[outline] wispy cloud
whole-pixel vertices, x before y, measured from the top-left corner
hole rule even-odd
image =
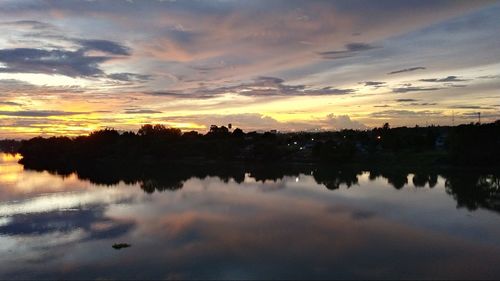
[[[0,49],[0,62],[5,66],[0,68],[0,72],[17,73],[31,73],[60,74],[71,77],[86,76],[100,76],[104,74],[99,65],[114,58],[115,55],[122,56],[130,55],[126,48],[114,42],[102,40],[81,40],[81,49],[74,51],[57,49],[53,50],[26,48]],[[85,54],[92,50],[104,52],[109,55],[96,56]]]
[[[16,102],[6,101],[0,101],[0,105],[16,106],[21,106],[22,104]]]
[[[411,72],[419,70],[425,70],[426,68],[427,67],[423,67],[419,66],[420,67],[414,67],[408,68],[392,71],[388,73],[386,73],[390,75],[403,73],[407,72]]]
[[[326,59],[336,59],[350,57],[355,55],[361,52],[370,50],[376,48],[376,47],[369,44],[363,43],[350,43],[345,45],[345,50],[327,51],[317,53],[323,58]]]
[[[493,58],[500,57],[498,49],[499,37],[494,35],[498,28],[500,5],[481,1],[281,1],[53,1],[18,1],[0,1],[0,104],[7,115],[1,115],[0,124],[12,129],[43,133],[82,132],[101,126],[111,126],[122,129],[133,129],[143,122],[158,122],[170,115],[200,115],[217,120],[218,115],[239,113],[258,114],[248,124],[259,121],[261,116],[273,116],[277,126],[296,128],[328,127],[326,115],[335,111],[335,121],[346,115],[352,120],[371,125],[381,123],[370,113],[375,109],[384,110],[429,109],[445,112],[456,102],[487,107],[489,103],[498,104],[498,64]],[[429,116],[422,115],[421,119],[394,118],[391,124],[424,123]],[[110,112],[84,115],[69,115],[80,112],[106,111]],[[188,119],[177,119],[186,127]],[[456,112],[470,110],[457,107]]]
[[[359,83],[364,85],[365,86],[369,86],[377,88],[384,86],[386,83],[387,82],[375,81],[365,81],[363,82],[359,82]]]
[[[6,116],[27,117],[41,117],[60,116],[79,115],[83,114],[87,114],[90,112],[71,112],[67,111],[47,110],[23,110],[19,111],[0,111],[0,115]]]
[[[402,103],[407,102],[415,102],[419,100],[415,99],[409,99],[404,98],[400,99],[396,99],[396,102],[404,102]]]
[[[168,91],[164,92],[160,91],[149,92],[145,94],[160,96],[180,98],[201,99],[208,99],[218,97],[227,94],[234,94],[249,97],[283,97],[306,96],[318,96],[341,95],[345,95],[355,93],[354,89],[335,88],[330,86],[318,88],[313,88],[309,86],[300,84],[294,85],[285,84],[283,79],[275,77],[268,77],[262,76],[256,78],[251,82],[228,87],[208,88],[203,87],[179,92],[172,92]]]
[[[456,76],[448,76],[444,78],[441,78],[421,79],[418,81],[427,82],[457,82],[468,81],[464,79],[460,79]]]
[[[381,118],[418,118],[433,117],[437,117],[442,115],[442,112],[438,111],[434,111],[424,110],[420,111],[406,110],[384,110],[386,111],[381,111],[372,113],[371,115],[372,117]]]
[[[391,90],[395,93],[401,93],[416,92],[431,91],[435,91],[443,89],[444,88],[436,87],[427,87],[409,86],[405,86],[407,87],[394,88]]]
[[[111,79],[114,80],[129,82],[144,82],[149,81],[152,79],[152,75],[139,74],[131,73],[113,73],[106,76],[106,77]]]
[[[298,130],[320,130],[318,129],[329,130],[356,129],[367,129],[368,127],[359,121],[351,119],[349,115],[338,115],[331,113],[316,119],[312,122],[303,122],[299,121],[281,122],[272,117],[256,113],[245,113],[241,114],[229,114],[225,115],[219,114],[194,115],[184,116],[174,116],[166,117],[164,121],[187,123],[191,122],[201,124],[207,128],[212,124],[226,124],[231,123],[235,127],[241,128],[247,131],[252,130],[265,130],[276,129],[285,131]]]
[[[478,109],[488,110],[492,110],[496,109],[492,106],[486,106],[468,105],[452,105],[454,106],[450,106],[447,108],[458,109],[475,109],[480,110]]]
[[[155,110],[147,109],[132,109],[124,111],[125,114],[156,114],[161,113],[163,112]]]

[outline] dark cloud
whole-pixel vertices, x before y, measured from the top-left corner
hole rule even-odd
[[[450,106],[447,108],[458,109],[483,109],[487,110],[490,109],[494,109],[494,107],[477,106],[473,105],[456,105],[454,106]]]
[[[129,109],[131,110],[127,110],[123,113],[128,114],[150,114],[163,113],[160,111],[153,110],[147,109]]]
[[[59,210],[50,212],[40,213],[17,214],[10,217],[9,223],[0,226],[0,234],[14,236],[42,235],[57,232],[61,232],[65,233],[77,230],[82,230],[85,234],[82,240],[93,240],[113,238],[121,236],[132,229],[136,224],[126,221],[115,221],[105,216],[105,207],[97,204],[84,208],[79,208],[68,211],[66,210]],[[107,225],[107,227],[101,228],[95,228],[94,225],[99,223]]]
[[[208,73],[209,71],[221,69],[227,66],[223,65],[216,65],[214,66],[190,66],[191,69],[197,70],[203,73]]]
[[[375,47],[365,43],[350,43],[345,46],[347,50],[351,52],[356,51],[363,51],[368,50],[376,48]]]
[[[30,28],[31,29],[47,29],[52,28],[54,27],[50,24],[38,21],[32,20],[21,20],[17,21],[13,21],[0,23],[0,25],[7,26],[26,27]]]
[[[406,106],[428,106],[437,105],[437,103],[421,102],[419,103],[417,99],[413,99],[409,98],[410,99],[401,98],[403,99],[397,99],[394,101],[401,103]]]
[[[391,90],[395,93],[402,93],[413,92],[430,91],[434,91],[443,89],[444,88],[432,87],[422,87],[410,86],[406,86],[408,87],[394,88]]]
[[[0,111],[0,115],[6,116],[27,117],[40,117],[61,116],[67,116],[72,115],[87,114],[91,112],[72,112],[64,111],[42,110],[24,110],[22,111]]]
[[[433,117],[437,117],[442,115],[441,112],[432,111],[426,110],[421,111],[401,110],[384,110],[386,111],[375,112],[371,114],[372,117],[379,118],[416,118]]]
[[[208,99],[215,98],[222,94],[224,92],[217,92],[214,90],[210,90],[206,92],[198,91],[200,90],[194,90],[196,91],[188,92],[183,92],[161,91],[157,91],[147,92],[143,94],[154,96],[167,97],[186,99]]]
[[[114,73],[107,75],[107,77],[108,78],[115,80],[129,82],[139,82],[148,81],[152,79],[152,75],[146,75],[130,73]]]
[[[387,83],[386,82],[372,81],[363,81],[365,82],[360,82],[360,84],[363,84],[365,86],[371,86],[378,87],[383,85]]]
[[[268,82],[274,84],[281,84],[285,82],[286,81],[280,78],[274,77],[263,76],[259,76],[255,81],[258,83],[264,83]]]
[[[104,40],[92,40],[72,39],[71,41],[78,44],[80,48],[75,51],[71,50],[57,49],[22,48],[0,49],[0,60],[5,66],[0,68],[0,72],[17,73],[32,73],[59,74],[72,77],[97,76],[103,76],[104,74],[100,68],[100,64],[112,59],[116,56],[130,56],[129,48],[112,41]],[[96,56],[87,54],[88,51],[101,51],[107,55]]]
[[[112,58],[109,57],[97,56],[85,56],[83,52],[79,51],[48,50],[24,48],[18,48],[16,49],[4,49],[0,50],[0,61],[6,64],[6,68],[0,68],[0,72],[21,73],[33,73],[60,74],[72,77],[83,76],[96,76],[104,74],[98,65]]]
[[[375,105],[373,107],[379,108],[383,108],[392,107],[389,105]]]
[[[118,55],[129,56],[130,54],[130,48],[124,46],[112,41],[104,40],[90,40],[78,39],[74,41],[77,42],[81,46],[83,51],[88,51],[92,50],[101,51],[110,54],[114,55]]]
[[[415,102],[419,100],[416,99],[396,99],[397,102]]]
[[[21,106],[22,104],[16,102],[4,101],[0,101],[0,105],[16,106]]]
[[[481,118],[489,119],[488,118],[494,119],[498,119],[500,118],[500,114],[494,113],[485,113],[481,112]],[[461,116],[465,118],[477,120],[478,116],[478,112],[466,112],[461,114]]]
[[[398,70],[387,73],[389,75],[402,73],[406,72],[410,72],[420,70],[425,70],[426,68],[427,67],[422,67],[418,66],[420,67],[414,67]]]
[[[456,76],[449,76],[444,78],[438,79],[439,78],[425,79],[421,79],[418,81],[427,82],[457,82],[468,81],[463,79],[458,79],[458,77]]]
[[[243,84],[233,87],[224,88],[225,91],[236,92],[240,95],[245,96],[259,97],[268,96],[310,96],[333,95],[344,95],[353,93],[356,91],[352,89],[340,89],[332,87],[325,87],[317,89],[310,88],[306,85],[292,85],[284,84],[284,79],[273,77],[259,77],[251,83]]]
[[[262,76],[257,78],[251,82],[233,86],[214,88],[210,89],[206,88],[200,88],[188,91],[177,92],[165,91],[157,91],[145,93],[149,95],[193,99],[208,99],[217,97],[229,93],[235,93],[242,96],[255,97],[273,97],[312,96],[335,95],[345,95],[354,93],[355,89],[341,89],[333,87],[311,88],[306,85],[291,85],[285,84],[283,79],[275,77],[268,77]]]
[[[360,52],[370,50],[375,48],[377,48],[369,44],[363,43],[350,43],[345,45],[345,50],[335,51],[331,51],[319,52],[318,55],[325,59],[335,59],[342,58],[351,57]]]
[[[304,95],[343,95],[350,94],[355,92],[355,90],[351,89],[339,89],[331,87],[325,87],[318,90],[310,90],[306,91]]]

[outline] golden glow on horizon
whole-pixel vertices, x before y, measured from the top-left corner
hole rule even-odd
[[[144,1],[103,3],[98,7],[88,3],[65,5],[64,12],[54,3],[43,3],[49,9],[39,9],[30,1],[0,2],[0,138],[27,138],[36,136],[83,135],[106,127],[124,131],[136,131],[142,124],[159,123],[184,130],[206,131],[211,124],[224,125],[230,123],[244,130],[297,130],[359,128],[380,126],[387,121],[393,126],[448,125],[475,122],[474,114],[481,110],[484,123],[500,119],[499,104],[500,71],[498,31],[500,4],[477,1],[453,1],[443,5],[427,1],[394,5],[301,1],[276,4],[216,1],[207,10],[202,2],[169,1],[153,4]],[[221,21],[221,10],[226,13]],[[471,22],[478,23],[478,29]]]

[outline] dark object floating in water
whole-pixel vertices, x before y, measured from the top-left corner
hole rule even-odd
[[[131,245],[126,243],[116,243],[112,245],[113,248],[117,250],[119,250],[123,248],[127,248],[132,246]]]

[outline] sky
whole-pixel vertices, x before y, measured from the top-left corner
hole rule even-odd
[[[137,1],[131,0],[43,1],[4,0],[0,2],[0,138],[25,138],[34,136],[79,135],[107,127],[123,130],[136,130],[144,123],[160,123],[187,131],[194,130],[205,132],[211,124],[224,125],[231,123],[245,131],[274,129],[282,131],[360,129],[368,129],[388,123],[392,126],[449,125],[476,122],[479,111],[483,122],[500,120],[500,1],[421,0],[257,1],[220,0],[216,1]]]

